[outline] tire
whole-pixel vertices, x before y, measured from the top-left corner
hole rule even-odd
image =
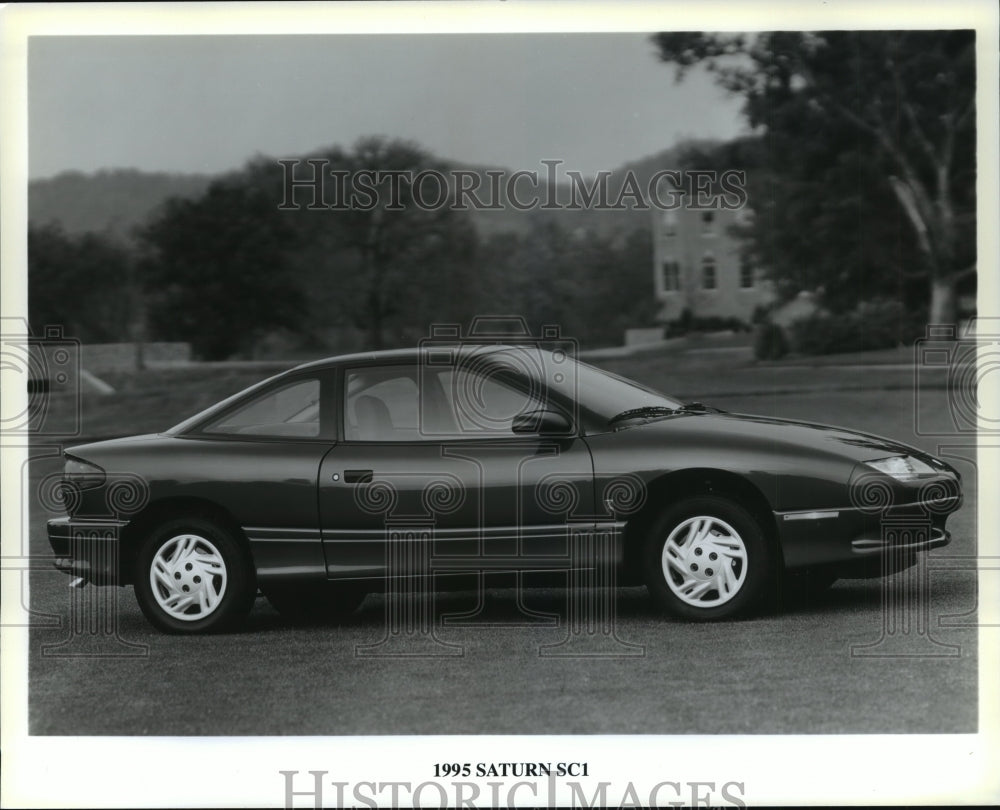
[[[346,617],[353,613],[360,605],[367,595],[367,591],[352,583],[339,583],[331,582],[306,585],[277,585],[268,587],[265,591],[265,595],[269,602],[283,617],[297,621],[310,622],[322,622]]]
[[[255,573],[249,556],[228,530],[205,518],[191,517],[170,520],[155,528],[141,545],[137,558],[135,576],[135,592],[140,608],[151,624],[166,633],[187,634],[218,632],[230,629],[245,619],[251,608],[256,594]]]
[[[771,576],[773,553],[760,525],[741,505],[717,496],[691,497],[667,508],[652,525],[646,539],[643,557],[647,588],[654,600],[669,613],[688,620],[705,621],[729,618],[745,613],[758,603]],[[723,569],[717,563],[729,563]]]

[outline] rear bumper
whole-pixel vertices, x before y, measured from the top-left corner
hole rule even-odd
[[[122,583],[120,567],[120,538],[122,529],[127,525],[127,521],[108,519],[88,519],[63,517],[51,520],[47,523],[48,538],[54,557],[54,567],[62,572],[95,584],[109,585]]]

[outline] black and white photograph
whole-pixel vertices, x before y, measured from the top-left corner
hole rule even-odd
[[[1000,250],[998,246],[998,11],[991,3],[732,3],[696,9],[674,2],[484,2],[27,4],[0,9],[2,57],[0,376],[2,472],[3,807],[638,807],[1000,803],[997,749],[1000,558],[995,480],[1000,462]]]

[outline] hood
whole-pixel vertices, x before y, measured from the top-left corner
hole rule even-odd
[[[885,437],[854,431],[841,427],[822,424],[743,414],[717,413],[686,413],[653,421],[630,429],[677,436],[695,434],[701,439],[718,441],[737,445],[751,443],[778,447],[806,449],[860,462],[896,455],[911,455],[940,468],[946,468],[941,462],[917,448]]]

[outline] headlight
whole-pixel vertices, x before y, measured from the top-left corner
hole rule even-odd
[[[74,485],[79,489],[87,489],[98,486],[104,483],[106,475],[105,471],[97,465],[72,457],[67,456],[64,468],[63,480]]]
[[[907,481],[928,475],[934,475],[938,473],[934,468],[916,458],[909,456],[896,456],[887,458],[864,462],[869,466],[898,480]]]

